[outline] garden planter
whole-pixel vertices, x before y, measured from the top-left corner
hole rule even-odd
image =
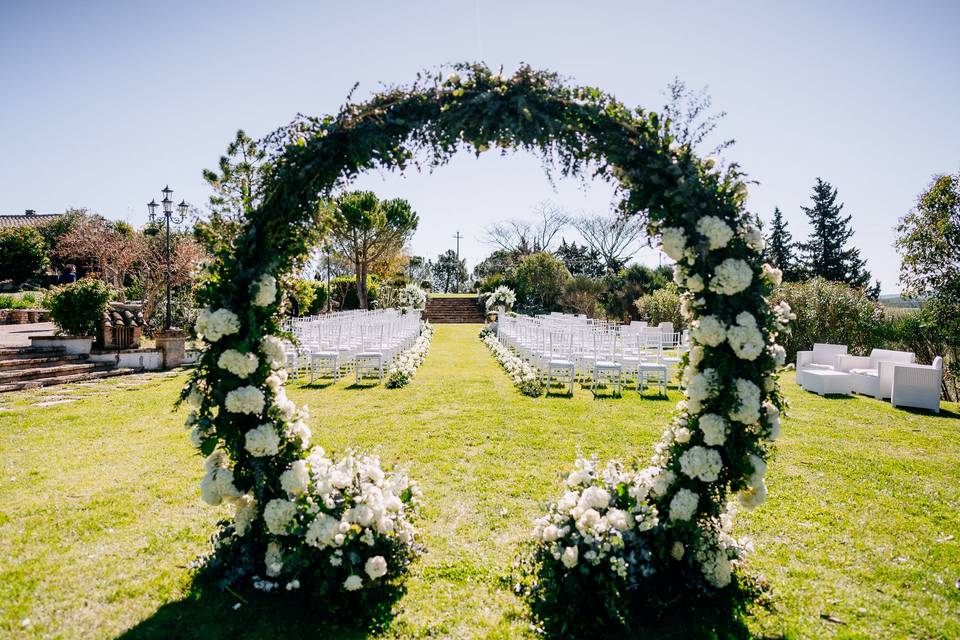
[[[24,324],[29,321],[29,317],[27,311],[22,309],[12,309],[9,313],[9,320],[10,324]]]
[[[38,348],[63,348],[65,354],[76,354],[89,355],[95,338],[91,336],[30,336],[31,346]]]

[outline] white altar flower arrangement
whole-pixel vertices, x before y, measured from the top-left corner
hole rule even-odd
[[[516,301],[516,294],[512,289],[504,285],[499,285],[487,296],[486,305],[487,309],[495,309],[502,308],[506,310],[512,309]]]
[[[427,293],[420,287],[411,283],[403,287],[397,295],[397,306],[403,308],[419,309],[420,310],[424,309],[427,301]]]

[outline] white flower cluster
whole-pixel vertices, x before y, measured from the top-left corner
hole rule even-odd
[[[761,390],[757,385],[750,381],[739,377],[736,381],[736,395],[738,403],[738,407],[730,411],[729,415],[729,419],[749,425],[754,424],[760,420],[760,406]]]
[[[704,216],[698,220],[696,227],[698,233],[707,238],[709,250],[714,250],[726,247],[729,242],[734,236],[734,230],[722,219],[715,216]]]
[[[427,299],[426,292],[420,287],[411,283],[405,286],[399,293],[397,297],[397,303],[399,307],[403,307],[417,309],[424,309]]]
[[[275,302],[277,297],[277,281],[275,277],[269,274],[265,274],[253,285],[254,291],[253,304],[257,306],[264,307],[269,306]]]
[[[785,326],[798,318],[792,310],[789,304],[784,300],[773,306],[773,313],[776,319],[780,324]]]
[[[727,258],[717,267],[710,283],[710,290],[725,295],[734,295],[746,289],[753,280],[753,271],[749,264],[744,260],[732,258]]]
[[[747,489],[740,494],[740,502],[749,509],[753,509],[760,505],[766,500],[767,494],[767,488],[765,482],[766,464],[759,456],[751,455],[750,460],[753,467],[754,471],[749,480]]]
[[[702,345],[711,346],[717,346],[725,340],[727,335],[726,326],[723,321],[714,315],[707,315],[693,322],[690,335],[693,340]]]
[[[773,285],[780,285],[782,282],[783,274],[781,270],[777,268],[765,263],[762,268],[761,278],[769,282]]]
[[[759,253],[763,251],[765,247],[765,241],[761,229],[753,224],[745,224],[740,229],[740,234],[747,246],[751,249]]]
[[[243,353],[234,349],[227,349],[221,353],[218,359],[218,366],[223,369],[228,371],[241,378],[246,378],[256,371],[259,366],[259,361],[256,355],[251,353]]]
[[[224,336],[237,333],[240,328],[240,323],[237,315],[226,309],[219,309],[215,311],[208,309],[203,309],[198,312],[195,324],[196,333],[208,342],[216,342]]]
[[[719,387],[719,376],[714,369],[706,369],[701,372],[695,372],[695,367],[688,367],[684,374],[686,376],[691,373],[694,375],[689,376],[686,388],[687,408],[690,413],[695,415],[700,413],[704,403],[715,395]]]
[[[569,571],[585,566],[589,571],[635,581],[654,572],[653,566],[647,560],[650,555],[636,552],[644,546],[641,534],[659,525],[658,512],[646,500],[647,495],[663,487],[663,471],[656,468],[633,474],[624,471],[620,465],[612,462],[600,469],[596,461],[579,457],[575,464],[575,470],[566,477],[566,491],[558,501],[550,506],[548,514],[536,521],[533,536],[542,545],[545,552]]]
[[[302,543],[323,551],[323,561],[333,569],[313,568],[316,575],[335,574],[329,579],[346,592],[372,585],[389,574],[403,569],[404,557],[389,558],[372,550],[387,547],[404,549],[400,553],[410,555],[416,552],[415,533],[412,520],[420,501],[420,491],[403,470],[384,472],[377,457],[348,454],[338,461],[328,457],[321,448],[314,448],[306,459],[295,461],[281,476],[281,484],[288,497],[273,499],[265,505],[263,516],[267,530],[277,538],[263,559],[268,577],[282,576],[285,570],[284,557]]]
[[[500,285],[491,292],[487,298],[486,305],[488,309],[492,308],[503,307],[508,310],[512,308],[516,301],[516,295],[514,291],[505,285]]]
[[[234,499],[240,497],[241,493],[234,484],[233,472],[227,466],[227,458],[224,452],[218,449],[205,459],[204,464],[205,474],[200,484],[201,498],[207,503],[214,506],[221,504],[226,499]]]
[[[693,446],[685,451],[680,457],[681,472],[691,478],[698,479],[704,482],[715,482],[718,478],[723,466],[720,454],[716,449],[699,446]]]
[[[273,370],[286,366],[286,350],[283,340],[275,336],[267,335],[261,339],[261,350]]]
[[[233,413],[254,414],[261,414],[265,405],[265,397],[263,391],[256,387],[248,385],[231,391],[227,393],[224,404],[226,411]]]
[[[518,387],[537,381],[539,377],[538,370],[522,359],[513,351],[501,343],[494,333],[490,333],[482,338],[483,342],[488,346],[495,358],[504,368]]]
[[[245,435],[245,449],[254,457],[263,457],[274,456],[279,452],[280,438],[275,426],[271,423],[265,423],[253,429],[248,430]]]
[[[661,248],[665,254],[673,260],[678,262],[683,259],[686,246],[686,235],[684,229],[679,227],[665,227],[660,230],[661,238]]]
[[[744,311],[736,315],[736,324],[730,326],[727,330],[727,339],[731,347],[738,358],[751,361],[756,359],[764,351],[766,344],[763,334],[758,327],[756,319],[751,313]]]
[[[386,386],[390,388],[396,388],[404,386],[410,382],[416,373],[417,368],[421,365],[427,354],[434,331],[429,322],[422,322],[421,327],[421,332],[415,341],[413,346],[396,357],[390,367]]]
[[[723,417],[716,414],[708,413],[700,416],[698,420],[698,425],[703,434],[704,443],[710,446],[722,446],[726,440],[727,430],[727,422]]]

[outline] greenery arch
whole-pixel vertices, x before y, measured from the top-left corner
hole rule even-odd
[[[738,553],[725,530],[729,501],[737,493],[748,506],[761,502],[765,494],[763,475],[770,443],[777,435],[782,402],[775,375],[784,353],[774,342],[788,324],[789,308],[770,309],[766,300],[780,273],[762,262],[762,235],[743,207],[746,189],[735,168],[722,172],[711,161],[698,159],[688,147],[674,144],[667,124],[654,113],[631,109],[596,88],[566,86],[557,75],[523,67],[507,78],[481,65],[462,64],[445,74],[421,75],[412,86],[390,88],[364,103],[347,103],[335,117],[302,118],[274,134],[277,152],[263,204],[251,214],[234,246],[224,250],[210,266],[201,299],[206,306],[197,327],[210,343],[183,394],[195,407],[189,422],[200,451],[217,459],[208,462],[208,485],[216,482],[219,470],[230,473],[231,490],[248,496],[242,535],[230,538],[236,555],[259,563],[271,542],[282,541],[264,522],[263,505],[284,496],[281,475],[306,456],[306,438],[290,426],[303,418],[271,376],[281,357],[275,338],[280,334],[278,282],[318,239],[321,231],[317,213],[322,202],[366,169],[444,165],[458,150],[523,149],[539,154],[546,164],[568,175],[589,173],[616,185],[621,214],[645,216],[651,234],[661,238],[663,250],[677,262],[676,279],[683,292],[685,313],[693,317],[693,350],[684,365],[687,396],[654,452],[652,466],[638,473],[633,481],[644,488],[633,502],[658,517],[643,540],[657,570],[665,569],[698,591],[726,588]],[[246,433],[268,424],[280,437],[274,454],[253,458],[244,446]],[[250,358],[249,368],[222,362],[226,351]]]

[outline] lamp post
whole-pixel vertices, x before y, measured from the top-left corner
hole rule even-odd
[[[188,207],[187,203],[182,200],[177,207],[177,216],[174,216],[174,205],[171,197],[173,192],[168,185],[161,192],[164,196],[161,203],[166,224],[166,241],[165,245],[166,267],[166,305],[165,330],[169,331],[172,327],[171,280],[171,219],[175,217],[173,224],[180,224],[185,220]],[[147,205],[149,213],[149,219],[151,223],[156,222],[156,212],[159,205],[152,199]]]

